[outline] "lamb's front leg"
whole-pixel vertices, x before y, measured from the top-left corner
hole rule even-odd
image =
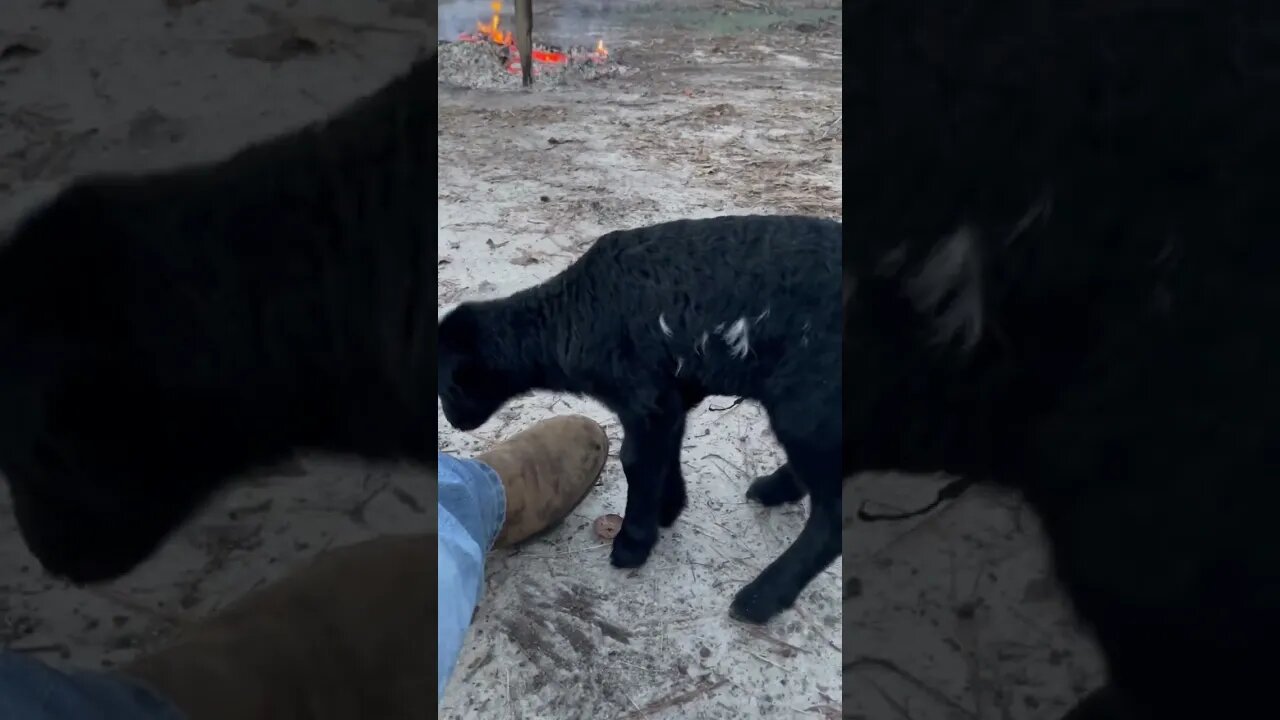
[[[669,488],[683,490],[683,482],[679,475],[679,456],[684,427],[683,412],[670,412],[633,420],[623,419],[624,437],[621,452],[621,460],[627,482],[627,500],[622,528],[612,544],[611,561],[616,568],[633,568],[643,565],[657,541],[660,521],[665,525],[674,520],[670,508],[664,508],[664,492]]]

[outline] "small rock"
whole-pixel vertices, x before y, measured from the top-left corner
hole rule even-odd
[[[607,514],[597,518],[594,522],[593,527],[598,537],[608,540],[615,538],[619,533],[623,522],[623,518],[616,514]]]

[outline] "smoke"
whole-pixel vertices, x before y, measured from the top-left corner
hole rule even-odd
[[[617,0],[568,0],[560,6],[558,13],[544,21],[548,26],[548,32],[567,41],[580,43],[604,35],[607,27],[610,5],[618,5]],[[535,0],[535,33],[538,26],[538,19],[536,14],[537,0]]]
[[[438,29],[438,40],[456,40],[461,33],[475,31],[477,22],[484,22],[492,16],[489,3],[482,0],[453,0],[449,2],[438,5],[437,15],[439,24]]]

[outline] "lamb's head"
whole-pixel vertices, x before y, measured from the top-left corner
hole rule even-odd
[[[76,583],[93,583],[118,578],[148,558],[214,490],[223,469],[216,440],[193,442],[187,432],[209,436],[203,425],[183,423],[181,402],[114,372],[91,352],[71,350],[36,343],[7,354],[0,367],[3,371],[4,407],[0,415],[0,474],[7,485],[18,527],[27,546],[48,572]],[[8,350],[15,350],[12,343],[0,342]]]
[[[187,479],[171,473],[161,477],[124,476],[66,467],[66,458],[40,454],[47,448],[39,448],[28,458],[29,464],[4,469],[18,526],[27,546],[47,572],[81,585],[118,579],[149,558],[172,532],[185,521],[203,498],[203,494],[175,489]]]
[[[222,485],[257,464],[268,464],[293,440],[298,423],[280,421],[306,414],[261,389],[277,385],[269,374],[226,381],[217,360],[182,331],[192,319],[185,289],[165,277],[170,263],[197,256],[172,253],[125,210],[150,196],[131,178],[106,177],[81,179],[21,221],[13,235],[0,243],[0,475],[25,543],[48,572],[80,584],[115,579],[142,563]],[[243,348],[223,346],[213,355],[242,357]]]
[[[110,208],[111,183],[89,179],[79,181],[21,220],[11,235],[0,240],[0,479],[0,494],[8,494],[22,539],[48,573],[79,583],[109,580],[124,574],[146,559],[195,507],[199,485],[185,470],[204,461],[182,454],[174,417],[182,410],[169,387],[159,392],[130,350],[128,327],[145,327],[145,318],[133,317],[128,300],[132,269],[120,249],[130,241]]]
[[[509,400],[520,392],[507,373],[503,371],[493,354],[499,351],[496,344],[484,342],[485,331],[480,314],[472,304],[463,304],[445,316],[438,324],[438,370],[437,391],[448,423],[461,430],[469,431],[483,424]]]

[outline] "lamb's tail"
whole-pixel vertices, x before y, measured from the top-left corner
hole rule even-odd
[[[962,477],[952,481],[940,489],[933,502],[919,509],[902,513],[895,513],[873,514],[866,511],[866,504],[865,500],[859,508],[857,515],[860,520],[867,522],[904,520],[923,515],[931,511],[947,500],[953,500],[961,496],[975,481]]]

